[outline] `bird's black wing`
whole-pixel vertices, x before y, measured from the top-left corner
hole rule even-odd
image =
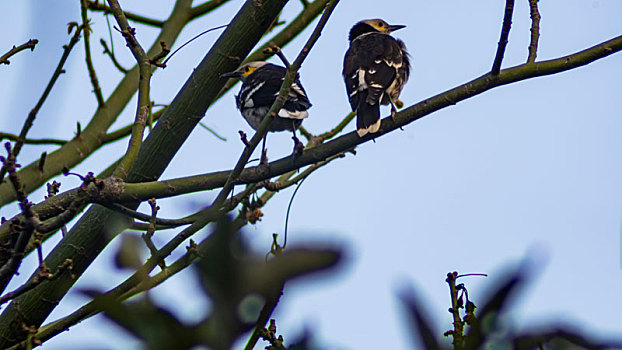
[[[240,92],[239,97],[240,103],[250,107],[270,107],[274,102],[282,84],[286,73],[286,68],[270,64],[266,64],[255,71],[246,79],[244,86]],[[312,106],[298,77],[291,87],[290,92],[283,107],[288,111],[304,111]]]

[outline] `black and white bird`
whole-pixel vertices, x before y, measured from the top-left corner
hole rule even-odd
[[[390,36],[392,32],[405,27],[404,25],[390,25],[381,19],[368,19],[356,23],[351,29],[349,35],[350,46],[344,57],[343,75],[351,107],[357,114],[357,132],[359,136],[377,132],[380,127],[380,104],[384,105],[391,104],[392,117],[394,116],[400,93],[409,76],[410,68],[409,56],[403,42]]]
[[[243,82],[239,94],[235,96],[237,107],[247,122],[254,130],[258,128],[278,95],[287,71],[284,67],[261,61],[252,61],[241,66],[233,72],[222,74],[222,77],[238,78]],[[302,123],[303,119],[308,117],[308,110],[311,104],[298,76],[291,86],[290,91],[283,106],[278,112],[276,117],[270,125],[269,132],[290,130],[294,133],[295,147],[301,145],[296,136],[296,131]]]

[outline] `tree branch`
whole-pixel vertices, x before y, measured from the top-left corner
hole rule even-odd
[[[9,65],[10,63],[11,62],[7,59],[14,55],[24,50],[29,49],[33,52],[38,40],[36,39],[31,39],[25,43],[16,47],[17,46],[14,46],[6,53],[0,57],[0,64],[4,64]]]
[[[150,80],[152,70],[149,57],[145,52],[138,42],[135,36],[135,29],[130,26],[117,0],[108,0],[111,10],[121,29],[121,32],[137,62],[139,70],[138,103],[134,123],[127,150],[124,156],[113,173],[114,176],[125,178],[136,158],[141,147],[144,131],[146,125],[151,103],[149,94],[150,88]],[[161,47],[163,42],[160,42]]]
[[[514,6],[514,0],[506,0],[505,10],[502,27],[500,38],[497,50],[491,71],[491,75],[496,75],[499,73],[504,55],[505,49],[507,45],[508,41],[509,34],[511,27],[513,10]]]
[[[63,67],[72,49],[78,41],[80,37],[80,31],[83,29],[79,26],[67,45],[64,46],[63,54],[51,78],[42,95],[39,99],[35,106],[29,113],[23,125],[17,140],[10,153],[9,157],[15,160],[20,152],[26,138],[28,132],[32,126],[38,112],[47,98],[58,78],[64,71]],[[0,185],[6,174],[6,168],[4,164],[0,170]],[[28,194],[28,190],[24,191]],[[28,182],[26,178],[26,185]]]
[[[530,7],[530,17],[532,22],[530,30],[531,33],[530,44],[528,48],[528,56],[527,63],[535,62],[537,54],[537,50],[539,37],[539,25],[541,17],[538,10],[538,0],[528,0]]]
[[[315,29],[302,49],[293,63],[287,68],[287,72],[280,89],[279,93],[266,116],[260,125],[257,129],[255,134],[246,146],[234,169],[231,171],[222,189],[217,197],[214,201],[213,206],[218,206],[227,197],[239,175],[242,171],[255,148],[268,131],[270,125],[277,111],[282,108],[291,87],[297,77],[298,71],[313,46],[317,41],[332,12],[339,0],[333,0],[328,2],[324,11]]]
[[[187,82],[172,102],[160,121],[156,125],[141,146],[138,156],[127,177],[127,182],[135,182],[158,179],[189,134],[197,124],[224,84],[218,77],[222,73],[235,69],[240,63],[231,57],[245,57],[284,6],[286,0],[265,0],[261,2],[247,0],[238,14],[209,51],[204,59],[192,73]],[[71,257],[74,262],[74,274],[79,277],[113,237],[131,224],[131,220],[100,206],[93,206],[81,218],[54,249],[47,256],[45,262],[48,266],[55,266],[63,259]],[[62,276],[58,279],[44,284],[15,299],[4,309],[0,322],[0,347],[7,347],[22,340],[25,335],[22,330],[13,328],[17,318],[22,319],[26,314],[29,325],[39,326],[56,306],[55,301],[63,297],[76,281]],[[190,1],[177,1],[177,6],[188,6]],[[184,10],[184,17],[180,19],[182,23],[186,23],[188,13]],[[197,225],[191,228],[195,229],[203,224],[197,221]],[[164,30],[174,26],[166,25]]]
[[[164,21],[154,19],[139,15],[129,12],[124,12],[125,17],[135,22],[151,26],[160,28],[164,26]],[[111,8],[102,3],[101,5],[98,1],[87,0],[87,5],[89,10],[96,11],[100,11],[106,13],[104,14],[112,13]]]
[[[83,27],[85,50],[85,59],[94,94],[95,94],[98,104],[99,109],[103,107],[105,103],[95,70],[91,59],[90,38],[91,31],[90,22],[87,16],[87,0],[80,0],[81,8],[82,27]]]
[[[210,0],[194,7],[190,10],[190,16],[191,20],[204,15],[212,11],[229,1],[230,0]]]
[[[101,45],[102,45],[104,54],[108,55],[111,60],[113,64],[121,73],[126,74],[127,74],[128,70],[121,65],[116,58],[114,54],[109,48],[105,40],[103,38],[99,40]]]
[[[41,145],[63,145],[68,142],[67,140],[55,139],[49,138],[51,139],[31,139],[27,138],[22,140],[22,144]],[[20,139],[19,135],[9,134],[11,133],[0,132],[0,140],[5,139],[12,141],[19,141]]]

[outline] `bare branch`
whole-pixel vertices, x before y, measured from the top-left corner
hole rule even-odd
[[[30,39],[29,41],[23,44],[18,46],[14,46],[6,53],[0,57],[0,64],[4,64],[9,65],[10,63],[11,62],[7,59],[14,55],[24,50],[29,49],[33,51],[38,41],[37,39]]]
[[[531,27],[530,29],[531,33],[530,44],[528,48],[528,56],[527,63],[534,62],[536,58],[537,54],[537,50],[539,37],[539,25],[541,17],[538,8],[538,0],[529,0],[530,10],[530,17],[532,21]]]
[[[164,26],[164,21],[154,19],[139,15],[129,12],[123,12],[126,18],[135,22],[155,27],[160,27],[160,28]],[[101,5],[98,1],[87,0],[87,6],[89,10],[96,11],[101,11],[107,14],[112,12],[111,8],[102,3]]]
[[[85,59],[94,94],[95,94],[98,104],[99,108],[103,107],[105,103],[95,70],[92,62],[90,44],[90,37],[91,31],[90,22],[87,16],[87,0],[80,0],[81,8],[82,27],[83,27],[85,50]]]
[[[55,139],[31,139],[27,138],[22,140],[22,144],[43,145],[47,144],[52,145],[63,145],[68,142],[67,140]],[[11,133],[0,132],[0,140],[5,139],[12,141],[19,141],[20,139],[18,135],[10,134]]]
[[[29,113],[23,125],[17,140],[10,153],[9,157],[12,157],[14,161],[20,152],[26,138],[26,136],[33,124],[37,114],[45,101],[58,78],[64,71],[63,67],[72,49],[79,40],[82,27],[78,27],[67,45],[65,45],[63,54],[51,78],[42,95],[33,109]],[[1,184],[6,172],[4,164],[0,170],[0,182]]]
[[[122,34],[126,40],[127,44],[135,58],[138,64],[140,76],[139,80],[138,97],[138,104],[136,112],[135,119],[127,150],[125,155],[115,170],[113,174],[122,178],[126,177],[139,152],[142,142],[144,131],[146,125],[151,104],[149,95],[151,74],[152,74],[150,59],[138,42],[135,36],[135,29],[129,26],[127,19],[120,6],[117,0],[108,0],[111,10],[121,29]],[[165,56],[168,52],[163,40],[159,41]]]
[[[109,56],[113,64],[121,73],[126,74],[129,70],[125,68],[119,63],[114,54],[108,47],[108,46],[106,42],[103,38],[99,40],[101,45],[102,45],[103,49],[103,53]]]
[[[6,147],[8,154],[7,158],[0,157],[4,168],[8,171],[10,181],[13,186],[16,193],[24,220],[14,220],[12,226],[18,237],[12,248],[11,255],[7,262],[0,270],[0,293],[3,292],[12,278],[17,272],[24,256],[26,247],[33,233],[38,220],[31,208],[32,204],[28,200],[25,193],[23,192],[20,180],[16,172],[18,166],[15,162],[15,157],[11,155],[10,143],[6,143]]]
[[[491,71],[491,75],[495,75],[499,74],[506,46],[507,46],[509,34],[511,27],[513,10],[514,6],[514,0],[506,0],[505,10],[502,27],[500,38],[497,50]]]

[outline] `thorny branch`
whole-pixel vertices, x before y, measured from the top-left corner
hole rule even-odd
[[[33,52],[38,40],[36,39],[31,39],[25,43],[16,47],[17,46],[13,46],[8,52],[1,56],[0,57],[0,64],[4,64],[9,65],[10,63],[11,62],[7,59],[14,55],[24,50],[29,49]]]

